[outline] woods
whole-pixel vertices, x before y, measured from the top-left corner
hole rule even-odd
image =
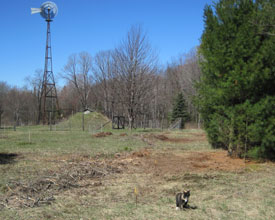
[[[140,127],[167,127],[170,122],[170,115],[172,111],[175,95],[181,92],[184,94],[188,111],[195,122],[197,112],[192,102],[192,97],[195,93],[194,81],[199,78],[200,70],[198,64],[196,49],[192,50],[189,54],[183,56],[179,56],[174,62],[169,64],[167,68],[160,68],[158,61],[158,56],[150,43],[147,35],[141,25],[134,25],[129,30],[125,37],[117,47],[111,50],[104,51],[100,51],[94,56],[86,52],[82,52],[70,55],[64,67],[60,76],[65,81],[65,85],[61,87],[57,87],[59,103],[63,117],[67,117],[74,113],[81,111],[88,108],[97,111],[101,112],[111,119],[114,116],[124,116],[130,129]],[[23,125],[28,123],[35,124],[39,122],[39,108],[41,100],[42,70],[38,69],[33,76],[26,79],[26,87],[22,88],[11,88],[4,83],[1,84],[2,90],[1,94],[6,97],[6,101],[2,101],[3,116],[4,124],[11,125],[15,122],[13,116],[17,111],[18,115],[18,121]],[[24,105],[17,102],[17,107],[8,102],[10,95],[5,93],[4,91],[8,92],[15,91],[22,101],[24,100]],[[27,108],[26,109],[25,103],[30,103]]]

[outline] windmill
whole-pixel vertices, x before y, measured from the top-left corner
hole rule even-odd
[[[31,8],[31,14],[39,13],[45,19],[47,23],[47,33],[46,42],[45,61],[44,72],[43,76],[41,96],[41,102],[39,105],[39,115],[38,122],[43,118],[43,124],[47,123],[51,125],[55,120],[55,113],[58,112],[59,108],[55,83],[52,64],[52,55],[51,40],[50,23],[55,16],[57,15],[58,11],[56,4],[52,2],[48,1],[42,4],[40,8]]]

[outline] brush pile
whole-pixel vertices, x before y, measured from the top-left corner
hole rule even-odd
[[[110,166],[103,161],[97,161],[89,162],[85,161],[80,163],[74,162],[67,162],[55,172],[48,171],[48,173],[45,173],[38,177],[28,181],[10,181],[6,186],[5,190],[6,192],[3,197],[0,195],[0,210],[4,208],[13,208],[36,207],[46,204],[51,204],[55,199],[55,195],[72,188],[76,188],[92,186],[99,186],[102,184],[101,179],[109,175],[122,172],[118,168]]]

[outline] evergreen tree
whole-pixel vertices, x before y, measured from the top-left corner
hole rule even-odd
[[[180,128],[184,128],[185,121],[186,122],[189,118],[189,116],[187,110],[187,106],[186,106],[184,97],[182,93],[179,93],[177,96],[173,107],[171,120],[172,120],[173,123],[175,120],[180,118],[181,119],[181,123]]]
[[[275,7],[270,0],[221,0],[213,6],[205,6],[204,16],[205,28],[202,37],[200,51],[202,59],[202,76],[201,81],[198,85],[198,94],[196,101],[204,122],[204,126],[207,132],[209,140],[213,147],[221,147],[238,156],[245,156],[247,151],[252,156],[269,156],[274,158],[275,154],[275,38],[273,35],[264,33],[274,33],[274,24],[264,26],[255,24],[264,14],[265,8]]]

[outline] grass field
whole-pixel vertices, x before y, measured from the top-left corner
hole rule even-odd
[[[151,130],[135,130],[131,132],[127,130],[105,130],[104,133],[96,134],[85,131],[50,131],[42,127],[32,127],[18,128],[16,132],[12,131],[0,131],[0,219],[36,219],[80,219],[84,220],[93,219],[182,219],[275,219],[275,163],[267,162],[261,163],[229,158],[224,151],[211,149],[202,130],[165,131]],[[183,189],[191,189],[190,204],[193,209],[175,211],[175,195]]]

